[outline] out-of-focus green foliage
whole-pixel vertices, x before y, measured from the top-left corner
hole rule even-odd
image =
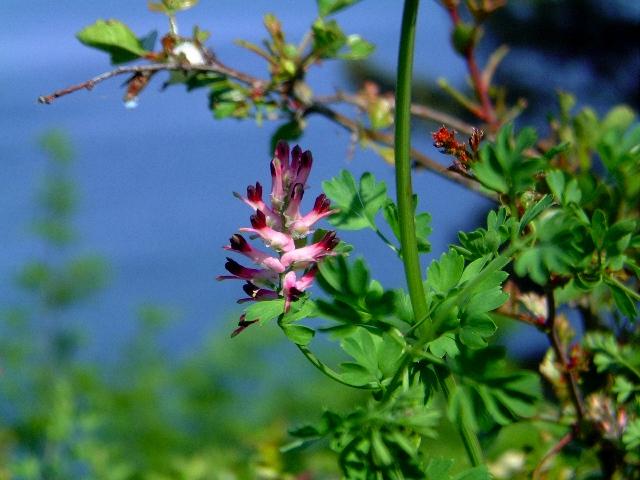
[[[72,178],[73,152],[65,134],[55,131],[44,136],[41,143],[48,157],[41,193],[37,196],[36,213],[37,223],[46,222],[57,231],[69,232],[63,239],[40,229],[33,230],[46,254],[24,266],[15,284],[29,296],[28,304],[2,308],[0,323],[0,480],[37,480],[102,479],[108,480],[217,479],[294,478],[303,471],[312,471],[321,478],[336,478],[336,467],[327,452],[316,448],[310,455],[282,454],[279,449],[286,441],[286,428],[303,419],[308,411],[327,406],[346,409],[354,396],[319,377],[313,369],[287,373],[300,375],[305,388],[300,388],[272,369],[268,346],[281,341],[275,328],[266,328],[260,337],[244,336],[231,342],[227,336],[216,335],[182,360],[164,350],[162,339],[172,326],[173,310],[144,303],[132,317],[137,332],[112,360],[105,362],[94,357],[86,329],[74,309],[106,287],[106,262],[101,256],[75,257],[72,251],[78,236],[73,228],[73,213],[78,195]]]

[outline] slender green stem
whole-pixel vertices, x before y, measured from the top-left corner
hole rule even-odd
[[[373,228],[378,237],[393,251],[398,255],[400,255],[400,251],[397,247],[397,246],[392,243],[378,228],[374,226]]]
[[[640,301],[640,294],[636,292],[623,283],[621,282],[617,279],[613,277],[609,277],[609,280],[617,286],[623,290],[630,296],[636,300],[634,301]]]
[[[410,122],[411,90],[414,44],[416,27],[416,22],[419,0],[406,0],[404,6],[398,61],[395,120],[395,158],[397,198],[401,245],[403,260],[409,293],[416,321],[422,320],[427,314],[427,304],[423,288],[415,228],[410,156]]]
[[[395,123],[395,157],[398,212],[403,263],[415,322],[422,322],[428,316],[428,308],[424,291],[415,230],[415,226],[410,157],[411,148],[410,139],[410,121],[412,70],[417,16],[419,0],[405,0],[402,21],[397,73]],[[482,452],[476,435],[467,418],[460,418],[460,433],[471,463],[475,466],[482,464]],[[450,374],[439,377],[442,388],[447,400],[456,387],[454,377]]]
[[[305,346],[299,344],[295,344],[304,355],[317,369],[330,378],[339,383],[353,388],[369,390],[375,390],[380,388],[379,383],[372,382],[362,385],[353,384],[346,381],[336,372],[316,357],[314,353]]]

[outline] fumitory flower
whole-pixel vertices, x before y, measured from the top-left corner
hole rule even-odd
[[[225,250],[237,253],[252,261],[257,268],[247,267],[228,257],[225,266],[230,275],[220,275],[217,279],[236,279],[245,281],[243,289],[247,296],[240,299],[238,303],[279,299],[284,299],[284,314],[290,309],[292,302],[297,301],[312,284],[318,269],[317,264],[324,258],[335,254],[334,249],[340,243],[334,231],[327,232],[314,243],[307,244],[306,239],[313,231],[314,223],[333,213],[328,198],[323,194],[318,195],[310,212],[302,215],[300,208],[313,162],[311,151],[303,151],[297,144],[292,150],[284,140],[277,144],[270,168],[272,185],[269,197],[265,202],[262,185],[258,182],[247,187],[246,196],[233,193],[254,211],[250,218],[251,226],[239,228],[240,232],[251,234],[250,239],[259,239],[273,252],[267,252],[253,247],[243,235],[238,233],[232,235]],[[244,313],[232,335],[238,334],[254,322],[246,320]]]

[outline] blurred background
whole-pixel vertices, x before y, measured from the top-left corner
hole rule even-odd
[[[257,180],[269,184],[270,138],[277,125],[212,119],[204,89],[187,94],[181,86],[161,91],[158,79],[143,93],[135,110],[123,107],[121,77],[57,100],[52,106],[37,105],[37,97],[111,69],[106,54],[82,46],[73,35],[99,18],[118,18],[140,35],[167,28],[165,17],[149,12],[144,1],[66,2],[5,0],[0,8],[3,15],[0,138],[3,165],[0,198],[0,478],[154,478],[287,478],[283,472],[313,471],[316,479],[335,476],[335,460],[320,447],[304,459],[279,453],[287,428],[324,407],[343,408],[357,399],[352,392],[327,383],[270,326],[228,339],[241,310],[234,300],[241,294],[238,283],[214,281],[223,268],[228,237],[248,222],[249,210],[231,195]],[[535,123],[544,135],[546,115],[554,111],[556,90],[575,92],[580,105],[589,104],[601,113],[615,103],[640,104],[640,2],[593,0],[514,0],[489,24],[480,53],[482,61],[502,42],[513,47],[499,71],[497,82],[507,85],[512,98],[526,97],[529,107],[519,121]],[[262,15],[271,11],[280,19],[289,38],[298,42],[317,14],[313,0],[252,1],[248,12],[246,2],[202,0],[196,8],[178,15],[178,26],[187,33],[196,24],[213,33],[207,44],[224,63],[260,77],[266,74],[260,59],[232,43],[240,38],[257,43],[263,38]],[[392,88],[401,11],[400,2],[366,0],[336,16],[346,33],[359,33],[378,47],[366,64],[327,62],[311,70],[308,81],[316,94],[331,94],[337,89],[355,91],[366,78]],[[419,99],[447,111],[452,103],[434,86],[440,76],[465,89],[465,65],[449,45],[449,19],[437,2],[424,0],[420,11],[415,68]],[[433,216],[432,252],[424,261],[440,255],[458,231],[480,224],[490,204],[479,196],[431,174],[420,171],[414,179],[422,207]],[[351,151],[349,134],[322,118],[311,117],[300,146],[313,151],[315,163],[308,200],[320,192],[320,182],[347,168],[357,176],[369,169],[393,190],[393,169],[370,151]],[[366,254],[374,277],[390,288],[403,286],[403,274],[397,259],[368,233],[342,235]],[[531,330],[502,340],[533,357],[543,346]],[[428,134],[439,125],[415,123],[415,143],[437,158]]]

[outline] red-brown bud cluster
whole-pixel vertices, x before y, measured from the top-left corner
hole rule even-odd
[[[443,153],[454,157],[454,161],[451,169],[466,174],[470,163],[476,159],[478,152],[480,143],[484,135],[484,131],[474,128],[468,142],[469,143],[470,151],[464,142],[459,142],[456,138],[456,131],[450,130],[444,126],[432,133],[435,147],[439,149]]]

